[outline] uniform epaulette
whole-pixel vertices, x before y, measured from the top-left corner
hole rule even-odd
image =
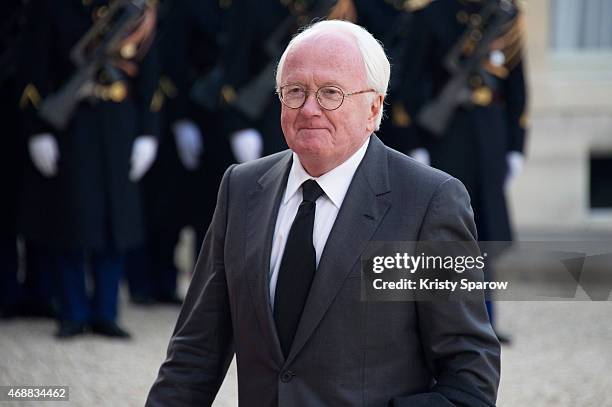
[[[424,8],[428,6],[433,0],[406,0],[404,3],[404,8],[409,11],[413,12]]]

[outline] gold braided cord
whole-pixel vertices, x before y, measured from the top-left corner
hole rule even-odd
[[[524,37],[525,27],[525,21],[524,16],[521,14],[510,23],[505,32],[498,40],[501,46],[499,49],[504,53],[506,60],[505,65],[508,70],[512,70],[517,65],[520,60]]]

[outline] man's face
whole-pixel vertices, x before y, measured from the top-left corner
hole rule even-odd
[[[342,33],[332,33],[313,38],[307,39],[290,51],[285,60],[280,85],[297,84],[310,91],[304,105],[298,109],[292,109],[282,104],[281,124],[288,146],[297,153],[303,164],[312,163],[311,167],[315,166],[329,171],[349,158],[363,143],[375,128],[375,117],[382,105],[382,98],[374,93],[367,93],[345,97],[344,101],[338,109],[331,111],[325,110],[318,103],[314,92],[322,86],[334,85],[349,93],[368,89],[365,68],[359,49],[352,38]],[[321,174],[310,174],[316,176]]]

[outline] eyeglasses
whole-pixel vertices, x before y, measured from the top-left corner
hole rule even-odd
[[[315,92],[316,99],[318,103],[323,109],[331,111],[339,108],[342,104],[345,98],[354,95],[373,92],[377,92],[373,89],[364,90],[349,93],[345,93],[340,87],[330,85],[321,87]],[[299,85],[293,84],[288,84],[281,87],[277,92],[282,103],[286,106],[292,109],[299,109],[305,104],[308,94],[315,91],[308,90]]]

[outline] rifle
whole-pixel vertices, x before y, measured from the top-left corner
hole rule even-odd
[[[503,28],[517,16],[518,10],[511,0],[494,0],[488,2],[481,11],[481,24],[469,27],[445,57],[445,66],[453,75],[436,98],[421,109],[417,117],[417,123],[436,137],[442,137],[455,111],[460,106],[469,104],[472,92],[468,82],[470,77],[481,70],[482,63],[489,54],[491,45],[499,36],[503,32]],[[472,53],[462,60],[466,46],[475,46]]]
[[[39,110],[39,115],[46,121],[58,129],[64,130],[79,102],[84,98],[90,95],[94,82],[94,77],[100,69],[105,69],[113,76],[119,76],[118,70],[111,65],[112,61],[116,58],[123,41],[143,15],[146,7],[145,0],[124,0],[113,3],[105,16],[99,19],[95,23],[71,50],[71,59],[78,69],[68,81],[57,91],[44,99]]]
[[[260,118],[273,94],[274,75],[277,63],[280,58],[289,39],[299,26],[296,16],[288,15],[268,38],[264,44],[264,51],[269,58],[269,62],[254,78],[238,91],[232,106],[252,120]],[[206,107],[205,101],[211,98],[204,93],[215,88],[209,82],[205,81],[205,76],[202,81],[198,80],[192,89],[192,99]],[[335,2],[335,0],[320,0],[309,16],[310,20],[324,18]],[[220,71],[213,69],[210,74],[218,75],[216,79],[220,78]]]

